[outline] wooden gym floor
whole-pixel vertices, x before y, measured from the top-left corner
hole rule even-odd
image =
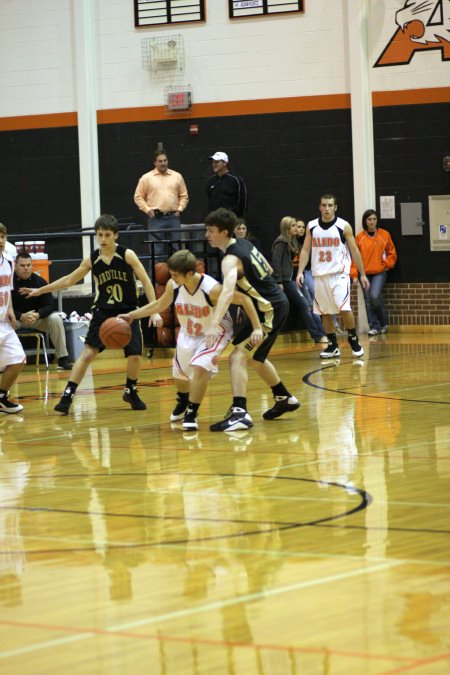
[[[52,411],[69,374],[27,366],[12,394],[26,406],[22,415],[0,417],[0,672],[9,675],[87,674],[218,675],[385,675],[399,673],[438,675],[450,673],[449,491],[450,487],[450,334],[403,332],[362,341],[367,354],[363,360],[352,360],[344,338],[340,362],[320,362],[317,346],[288,333],[276,346],[272,358],[286,384],[302,403],[300,411],[268,423],[260,415],[272,402],[269,390],[252,374],[249,383],[249,410],[256,425],[249,432],[209,433],[208,424],[222,418],[230,403],[228,367],[225,359],[201,408],[199,432],[186,433],[168,421],[175,400],[168,354],[144,361],[139,390],[149,410],[133,412],[121,399],[125,363],[118,354],[101,356],[80,386],[70,415],[62,418]]]

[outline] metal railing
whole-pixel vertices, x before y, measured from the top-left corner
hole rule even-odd
[[[185,225],[179,229],[167,230],[150,230],[133,224],[121,228],[119,232],[118,243],[134,250],[153,280],[155,279],[155,266],[157,262],[164,261],[175,251],[181,249],[189,249],[200,259],[204,261],[206,272],[214,277],[218,277],[220,268],[220,252],[211,248],[204,237],[205,226]],[[52,266],[51,280],[57,279],[70,271],[82,261],[82,241],[84,237],[89,237],[89,248],[91,252],[97,247],[95,239],[95,230],[86,230],[45,233],[24,233],[8,236],[10,242],[42,240],[46,241],[46,250]],[[74,246],[79,247],[80,255],[59,256],[55,244],[56,240],[74,241]],[[60,274],[53,273],[56,266],[71,268]],[[161,255],[161,246],[165,252]]]

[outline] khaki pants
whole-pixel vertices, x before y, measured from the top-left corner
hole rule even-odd
[[[62,318],[55,312],[54,312],[45,318],[39,319],[33,324],[24,324],[18,320],[16,322],[16,328],[35,329],[47,333],[55,349],[57,359],[68,356],[64,327]]]

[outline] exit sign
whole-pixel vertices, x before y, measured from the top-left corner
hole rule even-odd
[[[191,91],[178,91],[168,93],[167,102],[167,107],[169,111],[185,111],[191,109]]]

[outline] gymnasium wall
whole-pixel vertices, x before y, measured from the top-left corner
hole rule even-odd
[[[354,221],[349,63],[353,55],[347,37],[347,0],[305,0],[305,13],[236,20],[228,19],[228,0],[206,0],[207,22],[135,29],[132,0],[98,0],[95,4],[96,53],[101,209],[121,217],[141,217],[132,200],[137,178],[151,167],[151,155],[159,141],[166,147],[172,167],[184,173],[191,198],[184,222],[201,222],[207,209],[203,185],[210,172],[208,156],[218,148],[229,152],[232,170],[243,175],[250,191],[248,221],[257,230],[267,251],[276,235],[280,218],[288,213],[309,219],[316,216],[319,196],[325,189],[338,193],[340,215]],[[0,4],[0,221],[7,223],[11,233],[57,231],[76,227],[80,222],[74,3],[69,0],[12,0]],[[396,220],[385,221],[399,250],[399,263],[389,279],[396,284],[448,282],[449,253],[429,251],[428,194],[450,194],[449,174],[442,170],[442,157],[450,153],[450,53],[431,44],[399,43],[397,19],[408,19],[404,0],[379,0],[369,3],[370,84],[373,92],[376,194],[396,196]],[[185,52],[185,71],[160,80],[142,68],[141,51],[143,39],[182,34]],[[404,201],[421,201],[426,224],[422,235],[402,237],[399,204]],[[166,87],[192,86],[194,104],[190,113],[168,116],[163,107]],[[188,128],[193,121],[199,125],[199,135],[191,136]]]

